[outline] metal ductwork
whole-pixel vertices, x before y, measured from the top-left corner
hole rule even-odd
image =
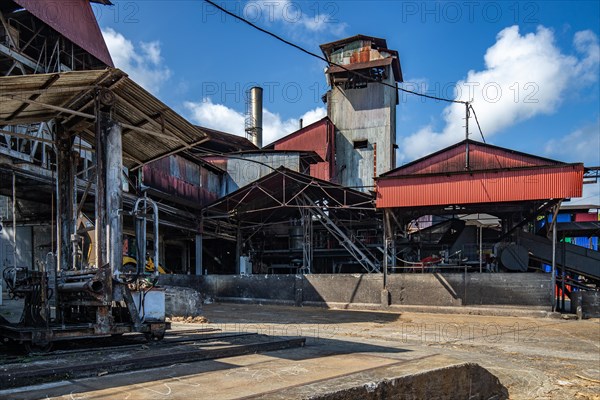
[[[260,87],[252,87],[247,93],[246,115],[245,124],[245,130],[247,138],[255,145],[259,148],[262,148],[263,120],[263,89]]]

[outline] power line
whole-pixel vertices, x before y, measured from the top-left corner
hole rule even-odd
[[[325,62],[331,66],[335,66],[353,75],[375,83],[378,83],[406,93],[435,100],[458,104],[463,104],[467,106],[467,111],[466,118],[469,118],[468,109],[472,110],[476,122],[481,136],[484,143],[486,142],[474,108],[470,102],[439,97],[413,91],[406,89],[380,81],[356,71],[351,70],[345,66],[331,61],[320,55],[312,52],[294,43],[287,40],[276,34],[271,32],[220,6],[211,0],[203,0],[207,3],[213,6],[222,12],[250,26],[255,29],[268,35],[306,54]]]
[[[486,143],[486,141],[485,139],[480,125],[475,111],[472,105],[470,104],[469,103],[469,107],[472,111],[477,125],[481,136],[484,143]]]
[[[207,3],[213,6],[222,12],[280,41],[302,52],[325,62],[331,65],[342,69],[349,73],[367,80],[373,82],[381,84],[403,92],[426,98],[452,103],[464,104],[468,104],[468,102],[464,101],[449,99],[425,94],[398,87],[398,86],[389,84],[385,82],[379,81],[369,76],[349,69],[343,65],[332,62],[323,57],[304,48],[281,37],[224,8],[210,0],[203,0]]]

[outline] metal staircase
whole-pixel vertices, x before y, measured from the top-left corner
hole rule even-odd
[[[380,272],[380,262],[362,242],[352,240],[343,225],[332,216],[329,215],[325,210],[306,195],[302,196],[307,205],[311,206],[310,210],[312,214],[326,229],[330,233],[335,237],[338,241],[367,272],[371,273]]]

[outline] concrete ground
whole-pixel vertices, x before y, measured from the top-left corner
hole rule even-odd
[[[187,398],[210,399],[239,398],[262,395],[266,398],[286,398],[283,393],[299,393],[300,388],[326,386],[332,379],[347,376],[369,378],[368,371],[417,371],[464,362],[476,363],[493,373],[508,390],[511,399],[600,399],[600,320],[568,320],[548,318],[362,311],[350,311],[235,304],[212,304],[205,306],[203,313],[210,323],[201,325],[229,331],[257,332],[278,336],[303,336],[307,338],[307,347],[189,364],[178,364],[176,359],[170,367],[58,383],[14,391],[0,391],[0,398],[46,398],[109,399]],[[189,329],[200,325],[174,323],[174,329]]]

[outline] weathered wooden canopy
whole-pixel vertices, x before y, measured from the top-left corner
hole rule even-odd
[[[85,140],[93,144],[95,135],[96,104],[100,95],[105,101],[114,102],[113,119],[120,123],[123,129],[123,148],[124,164],[132,170],[152,161],[196,146],[208,140],[208,135],[198,127],[193,125],[131,79],[123,72],[117,69],[79,71],[45,74],[0,77],[0,125],[14,125],[44,122],[53,119],[59,120],[66,129],[80,135]]]

